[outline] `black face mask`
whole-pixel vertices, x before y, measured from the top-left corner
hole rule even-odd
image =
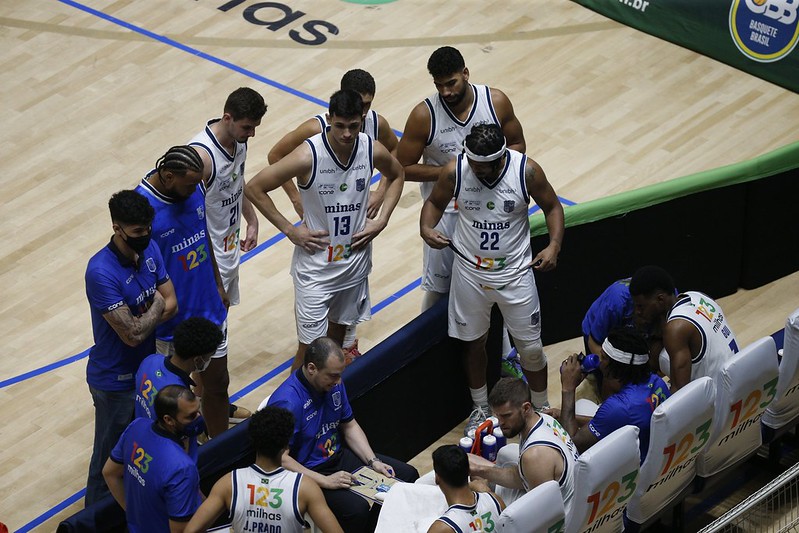
[[[135,237],[128,236],[126,232],[120,226],[120,229],[125,236],[126,237],[125,241],[128,246],[138,254],[141,254],[148,246],[151,240],[151,231],[146,234],[146,235]]]

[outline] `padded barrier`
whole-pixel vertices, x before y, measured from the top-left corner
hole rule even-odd
[[[771,336],[760,339],[747,346],[727,361],[722,368],[716,388],[716,407],[709,444],[697,459],[697,475],[706,478],[718,473],[744,459],[756,451],[762,443],[760,420],[763,412],[775,397],[778,378],[778,367],[775,342]]]
[[[636,489],[628,504],[626,514],[631,521],[638,524],[644,524],[662,510],[667,508],[694,480],[696,469],[696,457],[709,443],[714,411],[715,387],[711,378],[703,377],[691,382],[658,406],[652,414],[650,430],[650,441],[646,459],[641,466]]]
[[[763,414],[762,423],[769,428],[776,430],[780,429],[799,417],[799,308],[787,318],[786,324],[782,358],[779,365],[779,376],[775,398]]]
[[[558,483],[554,481],[548,481],[536,487],[520,498],[506,507],[497,521],[495,531],[501,531],[507,533],[523,533],[556,532],[563,531],[563,525],[565,521],[564,506]]]
[[[623,513],[629,499],[634,492],[639,471],[640,456],[638,435],[640,429],[630,424],[615,431],[595,444],[581,455],[577,462],[574,482],[575,486],[570,515],[566,518],[565,533],[602,533],[621,532],[623,528]]]

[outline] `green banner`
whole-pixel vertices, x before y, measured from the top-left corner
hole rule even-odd
[[[799,35],[799,0],[572,0],[577,3],[619,22],[710,57],[795,92],[799,92],[799,51],[796,46]]]
[[[799,167],[799,141],[753,159],[628,191],[571,206],[564,207],[566,228],[571,227],[619,215],[684,196],[715,188],[733,185],[767,177]],[[544,217],[540,212],[530,217],[531,236],[545,234],[547,229]]]

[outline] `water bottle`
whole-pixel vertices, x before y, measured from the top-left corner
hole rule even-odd
[[[482,440],[482,446],[481,453],[484,458],[495,463],[497,454],[497,443],[496,438],[492,435],[486,435]]]
[[[598,355],[592,354],[585,355],[581,354],[577,354],[577,359],[580,364],[581,370],[584,374],[588,374],[595,371],[599,369],[600,363],[600,359]],[[560,370],[562,374],[562,364]]]
[[[467,454],[470,453],[474,442],[472,438],[468,437],[462,437],[459,441],[459,447],[464,450]]]
[[[497,426],[494,428],[493,435],[496,439],[497,447],[497,452],[508,443],[506,438],[502,432],[501,428]]]
[[[596,354],[590,354],[584,355],[580,354],[578,357],[578,361],[580,362],[582,372],[586,374],[593,372],[599,369],[600,363],[600,357]]]

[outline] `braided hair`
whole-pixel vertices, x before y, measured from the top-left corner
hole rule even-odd
[[[204,164],[199,154],[193,147],[186,145],[172,147],[160,158],[156,162],[155,167],[160,177],[163,170],[169,171],[175,174],[184,175],[189,171],[202,172],[204,168]]]

